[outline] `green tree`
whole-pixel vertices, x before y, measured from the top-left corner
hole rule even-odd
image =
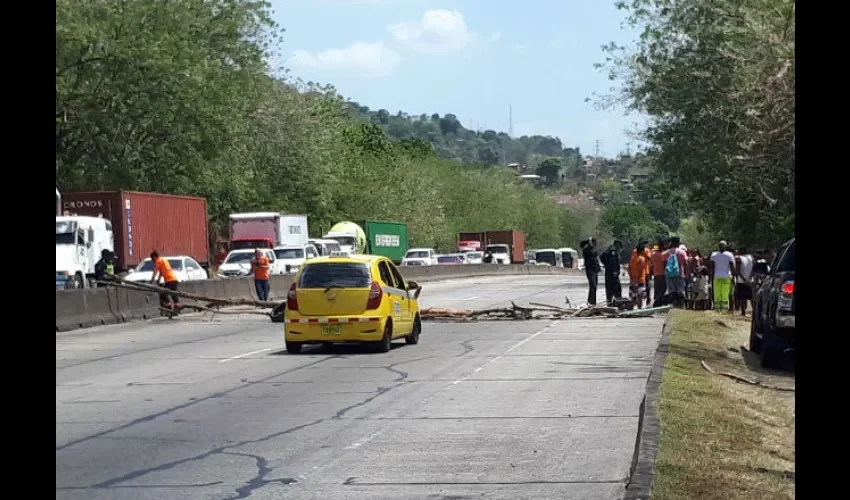
[[[642,239],[653,241],[657,239],[658,233],[658,226],[657,222],[646,208],[640,205],[618,205],[606,209],[601,218],[600,223],[611,232],[613,237],[622,240],[626,248],[633,247]]]
[[[540,163],[534,172],[543,178],[546,185],[550,186],[555,184],[559,181],[562,168],[562,160],[558,158],[548,158]]]
[[[794,0],[719,0],[709,3],[698,1],[636,0],[617,4],[627,12],[629,23],[643,32],[634,51],[610,45],[607,66],[613,79],[622,81],[621,102],[652,117],[643,137],[651,144],[657,169],[681,189],[686,189],[693,207],[713,225],[731,238],[744,243],[777,243],[795,231],[795,5]]]

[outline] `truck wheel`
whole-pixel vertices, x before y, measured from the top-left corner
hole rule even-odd
[[[302,350],[303,344],[299,342],[292,342],[286,341],[286,349],[289,354],[300,354]]]
[[[767,330],[763,335],[760,356],[760,363],[762,368],[769,369],[778,369],[782,367],[784,359],[784,351],[774,346],[774,334]]]
[[[79,274],[75,274],[72,280],[70,280],[70,289],[80,289],[84,287],[84,282],[82,276]]]
[[[419,343],[419,339],[421,332],[421,320],[419,314],[417,314],[414,321],[413,330],[405,339],[407,344],[411,345],[415,345]]]

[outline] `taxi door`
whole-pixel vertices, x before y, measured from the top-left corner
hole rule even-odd
[[[386,260],[381,260],[378,264],[379,273],[384,286],[384,294],[388,297],[391,307],[390,316],[392,317],[394,326],[394,334],[408,331],[407,320],[405,310],[406,306],[405,302],[406,294],[403,296],[404,291],[398,288],[396,279],[391,270],[391,263]]]
[[[407,290],[407,285],[400,272],[396,266],[391,262],[387,262],[387,264],[390,269],[396,284],[396,288],[400,290],[401,296],[402,313],[404,320],[404,332],[409,332],[413,330],[414,313],[412,305],[413,300],[410,293]]]

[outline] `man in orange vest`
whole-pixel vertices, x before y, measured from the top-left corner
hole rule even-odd
[[[269,259],[265,257],[260,249],[255,249],[255,257],[251,262],[252,269],[254,276],[256,293],[259,301],[267,301],[270,292],[269,271],[270,266]]]
[[[157,284],[160,275],[164,282],[164,287],[175,292],[178,290],[178,281],[176,275],[172,269],[170,263],[165,259],[160,257],[157,251],[153,251],[150,255],[151,260],[153,263],[154,272],[151,281],[152,284]],[[165,307],[170,305],[174,307],[179,307],[179,297],[171,293],[171,303],[169,304],[167,292],[160,295],[160,306]]]

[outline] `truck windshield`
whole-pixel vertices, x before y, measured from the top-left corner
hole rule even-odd
[[[240,252],[238,253],[231,253],[227,258],[225,262],[227,264],[233,264],[250,262],[254,256],[254,252]]]
[[[323,263],[319,264],[308,264],[304,269],[298,283],[298,288],[312,289],[333,287],[338,288],[369,288],[371,281],[371,274],[368,266],[364,264],[350,263]]]
[[[499,244],[497,245],[488,245],[487,248],[486,248],[488,252],[493,253],[508,253],[508,246]]]
[[[556,265],[556,256],[555,252],[548,251],[546,252],[537,252],[535,258],[538,263],[548,263],[552,265]]]
[[[410,251],[406,254],[405,258],[428,258],[429,256],[429,252],[425,251]]]
[[[330,238],[336,241],[340,244],[340,245],[354,247],[355,245],[355,239],[354,237],[346,236],[337,236],[337,237]]]
[[[153,265],[151,259],[145,259],[136,267],[136,272],[153,272]],[[172,270],[179,271],[183,269],[183,264],[182,259],[170,258],[169,257],[168,261],[171,266]]]
[[[295,249],[275,249],[274,252],[278,259],[300,259],[304,258],[304,250],[299,248]]]
[[[75,237],[78,227],[76,222],[70,221],[56,221],[56,244],[68,244],[72,245],[75,244]]]
[[[248,249],[263,248],[267,248],[270,246],[268,240],[259,239],[257,240],[240,240],[232,241],[231,246],[232,250]]]

